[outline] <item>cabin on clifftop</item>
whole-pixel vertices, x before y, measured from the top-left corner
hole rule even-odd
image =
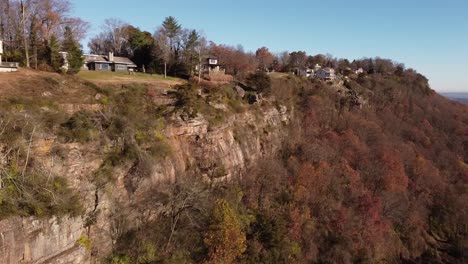
[[[83,66],[82,70],[99,71],[104,71],[123,72],[134,71],[137,67],[129,58],[123,57],[114,56],[114,52],[110,52],[106,55],[84,54],[85,62]]]
[[[322,68],[318,69],[315,73],[315,77],[319,79],[326,80],[335,80],[336,78],[335,70],[331,68],[327,67],[326,68]]]
[[[220,74],[224,75],[225,73],[225,67],[222,65],[218,64],[218,59],[215,57],[209,56],[211,57],[207,57],[202,60],[201,68],[201,72],[202,74],[215,75]],[[199,70],[199,66],[197,64],[196,68],[197,72]]]
[[[309,78],[313,77],[314,73],[314,72],[311,68],[307,67],[303,67],[301,68],[297,68],[294,70],[294,74],[300,77],[304,77]]]

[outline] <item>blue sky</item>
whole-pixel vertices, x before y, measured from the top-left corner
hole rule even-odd
[[[247,50],[255,51],[258,47],[267,46],[272,52],[303,50],[312,55],[329,53],[336,57],[352,59],[378,56],[395,60],[415,69],[429,78],[432,88],[440,92],[455,91],[468,91],[468,0],[456,0],[435,1],[431,0],[398,0],[374,1],[364,0],[344,1],[330,0],[326,1],[304,0],[285,1],[243,0],[224,1],[220,0],[163,1],[135,0],[73,0],[73,14],[91,23],[90,37],[100,32],[100,26],[106,18],[119,18],[143,30],[153,32],[167,16],[173,15],[185,27],[201,30],[208,39],[220,44],[241,45]]]

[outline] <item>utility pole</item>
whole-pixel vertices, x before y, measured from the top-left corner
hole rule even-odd
[[[202,60],[201,55],[201,50],[202,48],[200,44],[199,51],[199,59],[198,74],[198,83],[200,83],[201,77],[201,70],[202,72],[201,66],[202,66],[201,64]]]
[[[25,6],[23,2],[23,0],[21,0],[22,19],[23,38],[24,44],[25,53],[26,63],[26,67],[30,69],[29,53],[28,49],[28,45],[26,33],[26,21],[25,10]]]

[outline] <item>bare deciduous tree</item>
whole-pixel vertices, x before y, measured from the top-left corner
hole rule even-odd
[[[114,18],[105,19],[104,23],[103,28],[106,40],[108,47],[111,51],[116,53],[116,55],[121,55],[124,49],[124,47],[127,41],[125,37],[125,28],[128,24],[122,20]]]
[[[171,49],[170,44],[168,40],[168,38],[165,34],[163,30],[162,31],[161,29],[156,32],[154,36],[156,45],[155,55],[161,59],[164,64],[164,75],[166,79],[167,77],[167,65],[169,62],[171,58]]]

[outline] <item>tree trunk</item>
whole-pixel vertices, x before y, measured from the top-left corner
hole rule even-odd
[[[202,67],[201,69],[202,63],[201,65],[202,60],[201,55],[201,48],[200,46],[199,53],[199,57],[198,72],[198,83],[202,82],[201,81],[201,75]]]
[[[5,26],[3,22],[4,21],[2,16],[3,16],[5,11],[0,11],[0,38],[1,40],[5,40]],[[2,4],[1,7],[4,8],[4,10],[8,10],[7,9],[6,5],[5,8]]]
[[[30,68],[29,54],[28,47],[28,43],[26,33],[26,24],[25,11],[25,7],[23,1],[21,1],[22,16],[22,20],[23,38],[25,52],[26,66],[28,68]]]
[[[34,46],[34,50],[35,66],[36,71],[38,67],[38,58],[37,45]]]

